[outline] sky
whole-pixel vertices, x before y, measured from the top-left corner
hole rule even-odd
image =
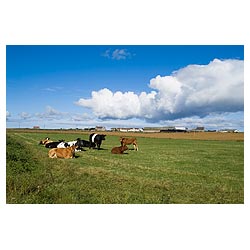
[[[190,129],[202,126],[209,130],[216,130],[229,128],[244,131],[244,46],[240,45],[172,45],[90,45],[71,45],[60,46],[38,45],[29,46],[23,45],[6,45],[6,122],[7,128],[40,126],[40,128],[86,128],[98,126],[104,126],[108,129],[115,127],[129,127],[184,126]]]

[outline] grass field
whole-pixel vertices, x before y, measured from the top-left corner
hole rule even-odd
[[[102,150],[90,150],[86,147],[86,151],[76,152],[76,159],[48,159],[48,149],[37,143],[42,139],[47,136],[54,140],[62,139],[69,140],[75,140],[78,136],[82,139],[88,139],[88,134],[75,131],[68,132],[62,131],[43,131],[7,130],[7,140],[6,155],[7,159],[6,180],[7,203],[26,203],[73,204],[77,203],[128,204],[170,204],[193,204],[244,203],[244,142],[243,133],[235,134],[199,133],[180,136],[176,134],[133,134],[138,138],[139,152],[135,152],[130,145],[126,155],[114,155],[110,152],[113,146],[119,146],[119,138],[120,134],[108,133],[102,145]]]

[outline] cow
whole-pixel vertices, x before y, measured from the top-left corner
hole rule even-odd
[[[54,148],[49,150],[48,155],[51,158],[62,158],[67,159],[75,157],[75,149],[78,147],[74,145],[73,146],[66,148]]]
[[[65,142],[61,142],[60,145],[59,143],[57,147],[66,148],[66,147],[70,147],[74,145],[77,145],[77,140],[73,141]],[[79,146],[74,150],[77,151],[82,151],[80,146]]]
[[[92,133],[91,135],[90,133],[89,140],[90,143],[89,148],[95,148],[91,145],[94,145],[91,143],[95,143],[97,145],[97,149],[100,150],[100,145],[101,147],[102,140],[105,140],[105,136],[107,135],[101,134]]]
[[[136,138],[128,138],[120,137],[121,146],[125,146],[128,145],[133,144],[134,148],[134,150],[138,151],[138,147]]]
[[[57,148],[66,148],[70,146],[67,142],[61,141],[63,142],[60,142],[57,146]]]
[[[45,145],[46,144],[50,142],[51,142],[53,141],[49,139],[51,138],[47,137],[46,138],[40,141],[39,144]]]
[[[46,143],[45,146],[47,148],[57,148],[58,144],[61,144],[59,143],[64,142],[64,140],[58,140],[60,141]]]
[[[128,147],[126,146],[119,146],[121,147],[116,147],[112,148],[111,153],[116,154],[123,154],[124,152],[124,151],[128,150]]]
[[[76,145],[77,141],[77,140],[73,141],[70,141],[66,143],[70,146],[70,147],[74,145]]]
[[[94,143],[86,140],[82,140],[79,138],[78,137],[76,142],[75,146],[76,144],[79,148],[86,147],[93,147],[93,148],[97,145]]]

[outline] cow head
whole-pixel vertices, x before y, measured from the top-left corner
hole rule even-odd
[[[44,144],[51,139],[49,137],[48,138],[47,136],[46,138],[40,141],[39,144],[45,145]]]
[[[105,136],[107,135],[101,134],[100,137],[101,140],[105,140]]]

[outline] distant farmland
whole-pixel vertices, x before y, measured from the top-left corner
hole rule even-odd
[[[89,132],[71,131],[33,130],[9,129],[7,133],[7,141],[6,154],[7,162],[6,177],[7,203],[35,203],[64,204],[69,203],[94,204],[98,203],[107,204],[113,204],[117,203],[124,204],[183,204],[244,203],[244,133],[238,133],[149,133],[127,133],[107,132],[106,140],[102,143],[102,150],[91,150],[87,148],[81,152],[76,152],[76,159],[48,159],[48,149],[38,144],[40,140],[47,136],[54,140],[64,139],[73,140],[77,138],[88,139]],[[113,146],[119,146],[119,138],[121,136],[137,136],[140,151],[136,152],[131,145],[126,155],[112,155],[110,152]]]

